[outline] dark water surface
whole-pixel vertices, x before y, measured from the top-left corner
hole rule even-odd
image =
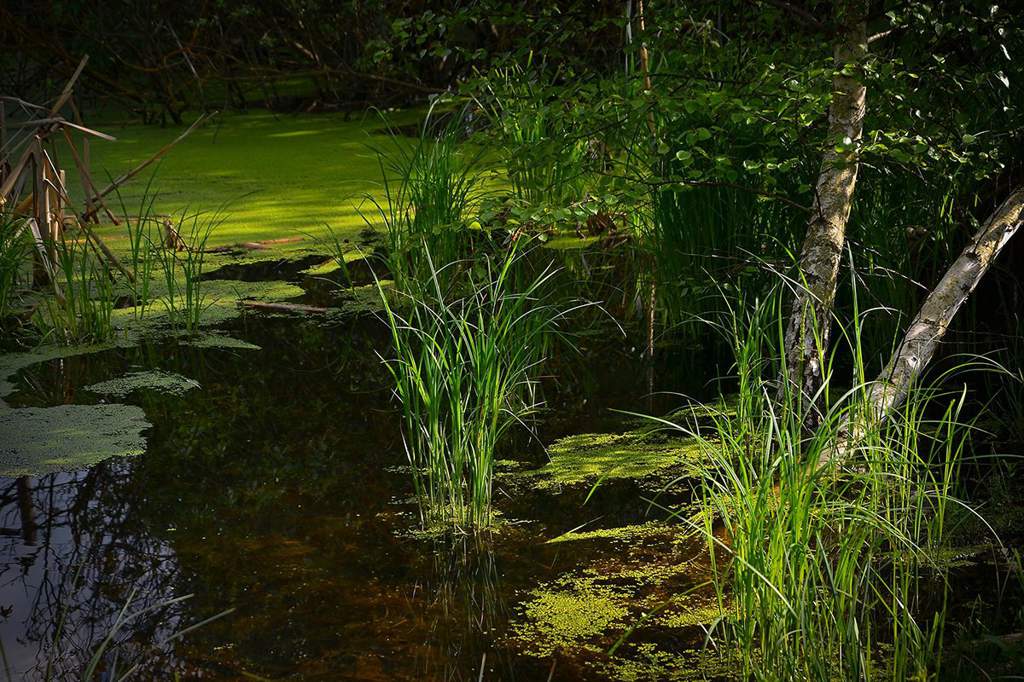
[[[100,668],[140,666],[135,678],[236,679],[470,680],[487,679],[578,679],[592,676],[571,661],[554,662],[521,655],[505,638],[509,615],[528,589],[580,565],[602,549],[585,543],[544,545],[544,541],[590,521],[606,527],[643,521],[649,508],[632,484],[608,485],[584,506],[585,488],[556,495],[524,490],[497,492],[497,507],[509,524],[490,539],[425,539],[412,534],[419,526],[389,382],[376,353],[387,348],[388,333],[370,316],[327,324],[291,317],[247,316],[226,328],[233,336],[261,346],[263,350],[199,349],[170,341],[37,364],[18,374],[18,390],[7,400],[14,407],[100,402],[100,397],[80,388],[131,371],[159,368],[197,380],[203,387],[178,397],[140,391],[122,401],[142,406],[151,424],[144,456],[111,460],[80,472],[0,480],[0,639],[10,679],[76,679],[112,629],[115,641]],[[610,333],[579,341],[583,353],[568,355],[543,385],[550,409],[540,429],[546,442],[570,432],[610,430],[620,418],[610,410],[658,408],[647,397],[652,376],[625,340]],[[687,386],[687,377],[711,375],[681,355],[666,354],[653,374],[656,389]],[[542,449],[525,441],[504,456],[541,464]]]

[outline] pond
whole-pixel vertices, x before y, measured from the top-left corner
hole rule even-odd
[[[73,469],[0,480],[0,642],[11,679],[66,679],[80,674],[100,649],[99,669],[138,667],[139,678],[268,679],[588,679],[620,676],[627,665],[657,677],[658,666],[687,666],[685,657],[666,662],[664,652],[699,648],[703,640],[701,598],[690,589],[703,582],[704,545],[663,524],[661,505],[685,503],[688,488],[658,492],[679,470],[682,452],[662,436],[636,436],[637,419],[614,410],[659,410],[680,402],[679,396],[650,394],[693,386],[698,361],[691,349],[667,349],[652,368],[612,329],[582,337],[542,384],[548,408],[539,425],[540,442],[552,445],[552,463],[537,442],[521,438],[502,455],[495,498],[502,523],[484,538],[423,536],[388,378],[379,356],[389,345],[388,329],[370,313],[330,319],[251,312],[223,324],[199,345],[169,338],[29,364],[10,378],[12,391],[4,398],[12,409],[125,404],[142,408],[144,452]],[[306,284],[308,304],[332,295],[322,285],[296,273],[307,262],[260,271]],[[558,460],[584,451],[595,469],[559,480]],[[630,444],[638,438],[663,459],[626,467]],[[603,655],[634,624],[639,628],[613,659]],[[250,279],[253,272],[242,268],[221,275]],[[94,412],[79,417],[95,425]]]

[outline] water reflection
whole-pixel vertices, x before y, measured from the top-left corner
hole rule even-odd
[[[123,462],[109,462],[84,472],[54,474],[37,479],[26,477],[7,482],[0,510],[0,523],[3,527],[0,570],[0,631],[8,668],[13,678],[70,679],[81,674],[121,616],[141,611],[126,630],[113,633],[114,648],[125,669],[157,654],[166,666],[172,664],[171,646],[155,652],[152,648],[168,638],[184,623],[181,603],[167,603],[177,596],[175,585],[179,571],[172,546],[146,532],[132,513],[132,508],[107,497],[130,480],[130,468]]]

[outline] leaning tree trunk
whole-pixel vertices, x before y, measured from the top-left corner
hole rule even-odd
[[[893,355],[868,390],[868,413],[848,418],[832,447],[823,450],[818,465],[841,464],[846,461],[861,441],[869,427],[882,421],[905,400],[913,384],[930,362],[956,314],[1004,247],[1024,222],[1024,186],[1017,188],[986,221],[925,300]]]
[[[887,364],[870,388],[869,398],[875,418],[883,418],[903,401],[913,383],[931,360],[957,312],[973,291],[1002,249],[1020,227],[1024,216],[1024,185],[1016,189],[996,210],[979,230],[925,300],[902,341]]]
[[[827,350],[831,317],[846,229],[859,167],[857,145],[862,136],[866,90],[856,74],[867,54],[866,15],[866,0],[838,0],[836,5],[837,23],[841,27],[834,50],[835,73],[829,113],[828,135],[817,182],[813,210],[799,259],[799,278],[785,339],[787,364],[785,380],[802,402],[808,426],[817,422],[813,401],[823,381],[821,355]]]

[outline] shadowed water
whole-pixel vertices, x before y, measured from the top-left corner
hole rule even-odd
[[[566,576],[612,576],[595,591],[569,589],[569,613],[588,610],[571,599],[600,597],[621,582],[647,609],[669,594],[683,595],[705,580],[702,542],[646,540],[626,547],[599,541],[546,543],[569,530],[614,528],[666,517],[657,507],[687,502],[686,482],[666,494],[625,478],[605,481],[592,495],[589,484],[538,490],[510,472],[495,479],[499,530],[480,538],[424,537],[420,526],[388,375],[380,359],[391,343],[388,329],[372,315],[319,319],[249,313],[218,330],[261,349],[199,348],[172,340],[37,363],[15,375],[16,390],[6,399],[12,408],[101,403],[107,399],[85,387],[128,373],[157,369],[196,381],[201,387],[176,395],[141,390],[115,400],[140,406],[150,424],[145,454],[42,477],[0,478],[0,677],[13,680],[77,680],[96,656],[100,672],[134,672],[133,679],[181,679],[508,680],[663,679],[659,664],[628,668],[629,659],[644,651],[695,652],[706,643],[701,626],[663,627],[636,612],[563,648],[524,639],[516,624],[540,586],[567,585]],[[677,391],[702,399],[716,394],[713,380],[729,370],[711,337],[688,347],[664,346],[651,366],[635,346],[642,329],[625,336],[608,319],[636,320],[638,303],[614,284],[628,279],[611,263],[583,252],[563,257],[571,280],[588,282],[584,296],[606,302],[573,340],[575,348],[557,347],[540,387],[547,407],[537,423],[538,439],[518,437],[498,455],[526,470],[546,463],[543,444],[574,433],[623,431],[633,418],[616,410],[663,414],[683,402]],[[250,280],[280,277],[303,284],[306,305],[332,305],[337,284],[301,273],[311,260],[223,268],[212,276]],[[987,603],[1003,603],[993,568],[969,567],[952,575],[973,595],[998,590]],[[617,655],[628,667],[601,668],[621,634],[636,627]],[[624,576],[649,563],[666,577],[636,584]],[[349,271],[352,284],[369,281],[364,262]],[[695,665],[697,679],[719,677],[718,669]],[[973,605],[953,609],[965,623],[973,619]],[[687,664],[674,663],[674,679],[686,679]]]
[[[6,669],[12,679],[76,679],[119,619],[126,619],[99,667],[123,672],[136,665],[141,678],[189,677],[241,679],[243,675],[313,679],[480,679],[521,679],[590,677],[571,660],[553,661],[522,655],[505,637],[510,611],[528,590],[579,565],[608,548],[580,543],[545,545],[543,541],[579,526],[610,527],[645,520],[649,505],[629,482],[606,485],[584,505],[587,488],[567,489],[557,495],[499,483],[496,503],[504,521],[500,532],[483,539],[432,539],[415,536],[419,523],[388,379],[377,355],[388,346],[387,330],[370,316],[325,324],[297,318],[246,316],[226,330],[263,350],[201,349],[171,341],[41,363],[20,372],[8,401],[13,408],[103,401],[83,387],[128,372],[157,368],[199,381],[201,388],[176,397],[143,390],[123,400],[141,406],[152,426],[145,455],[107,461],[83,471],[0,480],[0,632]],[[606,430],[622,419],[609,408],[645,409],[650,378],[643,363],[621,338],[607,334],[579,342],[581,354],[569,353],[543,385],[550,409],[540,426],[543,441],[580,430]],[[684,369],[667,356],[657,371],[658,387],[679,388]],[[502,456],[540,464],[545,456],[539,445],[523,439]],[[212,620],[177,637],[183,629]]]

